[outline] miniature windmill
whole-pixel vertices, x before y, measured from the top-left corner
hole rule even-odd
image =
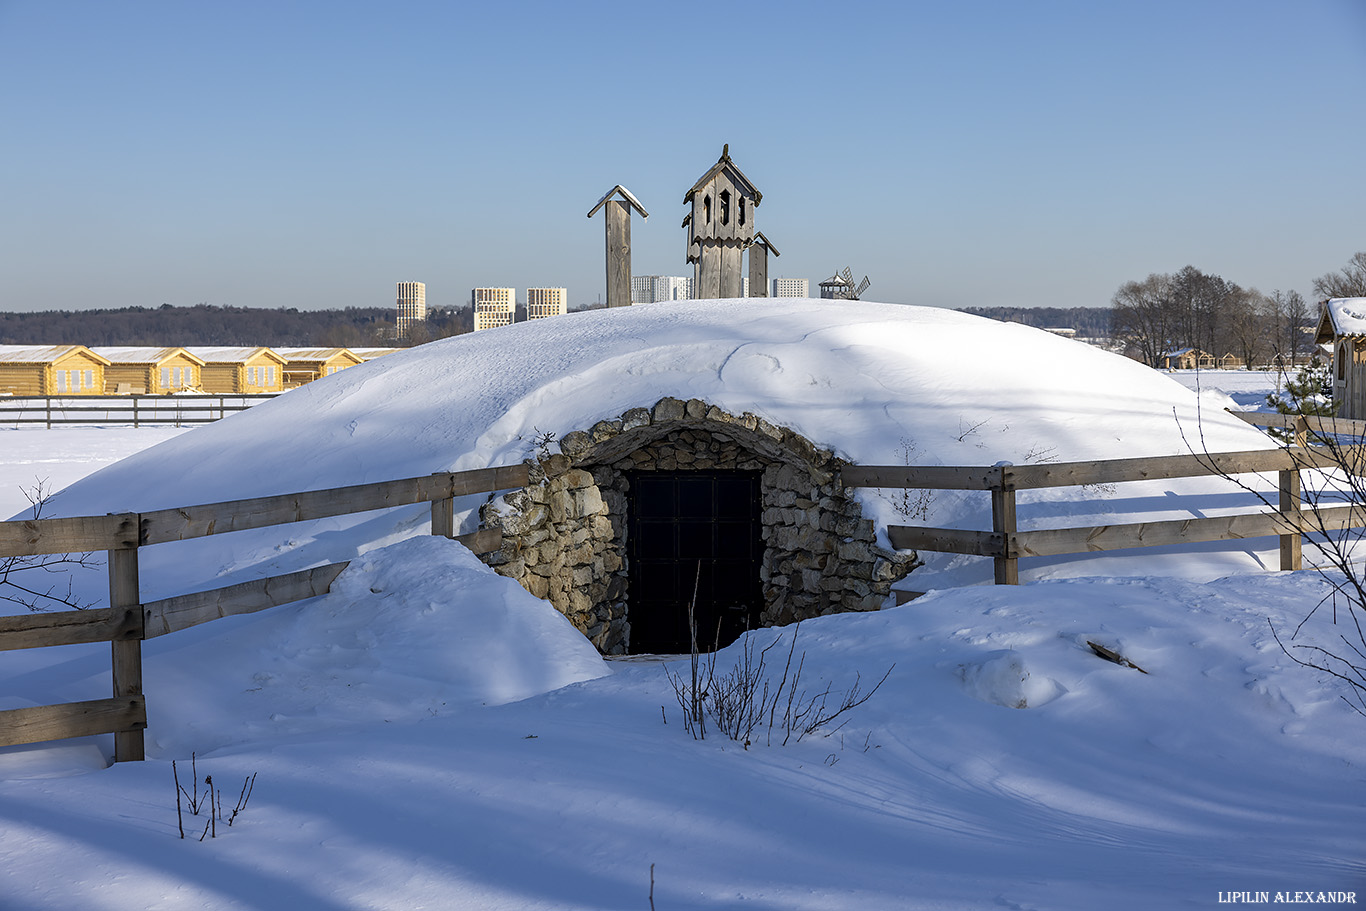
[[[617,184],[586,215],[590,218],[606,205],[606,274],[608,307],[629,306],[631,301],[630,212],[633,207],[642,216],[642,220],[648,219],[648,215],[639,202],[627,189]],[[618,194],[623,198],[614,199]]]
[[[688,229],[686,259],[695,265],[695,297],[700,298],[737,298],[743,295],[743,254],[753,241],[755,232],[753,210],[761,203],[762,195],[731,160],[726,144],[721,157],[686,194],[684,202],[692,207],[682,225]]]

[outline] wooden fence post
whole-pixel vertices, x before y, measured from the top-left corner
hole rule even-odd
[[[1279,471],[1279,497],[1278,508],[1282,515],[1286,517],[1287,524],[1294,529],[1293,533],[1280,535],[1280,567],[1282,571],[1300,570],[1302,566],[1302,535],[1298,522],[1301,505],[1301,478],[1299,466]],[[1299,440],[1299,426],[1295,435]]]
[[[430,505],[431,511],[431,535],[449,538],[454,538],[454,499],[448,495],[441,498],[432,500]],[[450,489],[449,472],[434,472],[433,476],[447,476],[447,489]]]
[[[138,549],[135,543],[131,548],[109,550],[110,607],[135,609],[141,621],[140,590],[138,567]],[[141,634],[136,638],[111,641],[111,659],[113,683],[114,698],[132,697],[141,700],[143,695],[141,649]],[[114,762],[141,761],[145,759],[144,732],[140,729],[115,733]]]
[[[1010,465],[1001,465],[1000,470],[1000,480],[991,488],[993,532],[1001,536],[1002,553],[994,558],[994,584],[1019,585],[1018,570],[1018,558],[1015,554],[1017,525],[1016,502],[1016,493]]]

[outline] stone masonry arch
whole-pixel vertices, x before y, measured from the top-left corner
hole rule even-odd
[[[538,459],[527,462],[532,472],[528,487],[491,500],[480,510],[481,525],[503,531],[502,549],[483,558],[499,573],[515,580],[535,596],[549,600],[605,654],[624,654],[630,649],[630,597],[626,559],[628,472],[730,469],[760,472],[763,550],[760,572],[763,594],[761,625],[779,625],[830,613],[880,609],[894,583],[921,564],[916,555],[878,547],[873,526],[839,481],[843,462],[795,432],[749,413],[733,415],[703,401],[663,398],[651,408],[638,407],[586,430],[565,434],[553,455],[547,443]]]

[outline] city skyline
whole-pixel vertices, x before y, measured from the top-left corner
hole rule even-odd
[[[1342,267],[1366,242],[1358,214],[1366,205],[1357,150],[1366,146],[1366,6],[1350,0],[1239,3],[855,4],[836,13],[815,4],[753,4],[727,13],[737,33],[737,73],[702,117],[689,60],[698,38],[665,9],[633,4],[371,7],[357,4],[111,5],[23,0],[0,5],[0,81],[18,89],[0,95],[1,143],[13,179],[0,222],[0,311],[206,304],[310,309],[391,305],[395,281],[418,276],[428,285],[427,306],[451,307],[490,277],[511,287],[568,287],[571,308],[605,296],[602,227],[583,215],[614,184],[626,185],[652,215],[631,225],[634,274],[686,274],[683,195],[729,143],[731,157],[763,194],[754,224],[782,250],[768,277],[804,276],[815,283],[845,267],[872,280],[864,299],[943,306],[1105,306],[1122,283],[1190,265],[1251,288],[1310,292],[1313,278]],[[690,124],[686,132],[633,129],[661,117]],[[610,55],[619,44],[640,49],[623,72]]]

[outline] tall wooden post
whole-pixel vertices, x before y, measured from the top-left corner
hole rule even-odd
[[[1015,535],[1017,531],[1016,494],[1010,465],[1002,465],[1000,481],[991,489],[992,505],[993,531],[1002,537],[1002,555],[995,557],[994,584],[1019,584],[1018,569],[1018,559],[1015,553]]]
[[[761,232],[756,232],[753,244],[749,247],[749,297],[769,297],[768,260],[768,254],[770,250],[775,258],[781,254],[768,240]]]
[[[137,636],[111,641],[111,662],[114,698],[128,698],[142,706],[142,728],[114,733],[114,762],[141,761],[145,759],[144,730],[146,722],[142,675],[141,643],[143,626],[138,567],[138,550],[135,537],[132,546],[108,551],[111,607],[133,610],[138,613],[134,631]],[[134,521],[133,526],[135,536],[138,522]]]
[[[616,185],[586,215],[590,218],[605,207],[606,269],[607,304],[609,308],[631,305],[630,215],[632,207],[641,214],[643,220],[648,219],[648,214],[630,192],[620,185]]]

